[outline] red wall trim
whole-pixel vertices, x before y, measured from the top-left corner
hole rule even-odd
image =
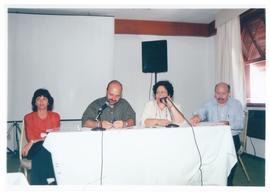
[[[186,23],[174,22],[152,21],[140,20],[131,20],[115,19],[115,34],[134,34],[141,35],[139,34],[146,35],[155,35],[176,36],[190,36],[209,37],[210,35],[214,35],[212,29],[209,24]]]

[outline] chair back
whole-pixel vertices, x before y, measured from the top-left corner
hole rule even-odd
[[[246,151],[247,135],[248,119],[248,110],[245,110],[244,113],[244,126],[242,131],[240,135],[240,139],[241,145],[240,150],[237,152],[241,154]]]
[[[21,133],[20,137],[19,150],[20,161],[22,158],[22,150],[24,146],[28,143],[26,138],[25,131],[24,121],[22,122]]]
[[[22,150],[23,148],[28,142],[26,138],[24,122],[23,120],[22,124],[21,133],[19,147],[19,152],[20,166],[23,170],[25,175],[27,176],[27,170],[30,170],[32,166],[31,160],[29,160],[25,158],[22,157]]]

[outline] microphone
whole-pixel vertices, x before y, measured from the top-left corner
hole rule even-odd
[[[100,120],[100,117],[103,111],[108,107],[109,103],[107,101],[98,109],[98,113],[96,117],[96,120]]]
[[[98,110],[98,113],[103,112],[103,110],[107,107],[108,107],[109,102],[108,104],[107,100]]]
[[[160,102],[166,104],[167,104],[167,97],[162,97],[161,99],[160,97]]]
[[[95,131],[102,131],[106,130],[106,129],[99,126],[100,123],[101,122],[100,117],[102,113],[109,105],[110,104],[106,101],[98,110],[98,113],[95,119],[96,119],[97,122],[99,122],[98,125],[98,127],[93,128],[90,130]]]

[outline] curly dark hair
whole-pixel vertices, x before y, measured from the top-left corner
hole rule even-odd
[[[159,86],[164,86],[167,91],[169,96],[172,97],[173,97],[174,93],[174,89],[172,84],[167,80],[162,80],[164,81],[160,81],[156,83],[153,87],[153,92],[155,96],[157,91],[157,90]]]
[[[52,111],[53,107],[54,101],[53,97],[52,97],[47,89],[38,89],[34,92],[34,96],[33,94],[31,105],[32,103],[32,109],[35,113],[37,110],[36,101],[37,97],[43,96],[47,98],[48,100],[48,105],[47,109],[48,111]]]

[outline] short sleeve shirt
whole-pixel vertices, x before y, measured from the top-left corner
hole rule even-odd
[[[60,115],[57,113],[49,111],[47,116],[44,120],[39,117],[37,112],[32,112],[26,115],[25,114],[24,121],[25,125],[26,137],[28,141],[33,140],[41,139],[41,133],[47,133],[45,132],[49,129],[58,129],[60,126]]]
[[[135,117],[136,115],[134,111],[131,106],[125,99],[121,98],[118,102],[111,107],[111,106],[106,107],[103,111],[100,117],[101,120],[105,120],[111,122],[118,121],[116,120],[121,120],[125,121],[129,119],[135,120],[133,121],[136,122],[136,118]],[[106,101],[106,97],[102,97],[92,102],[87,108],[84,112],[82,118],[82,123],[83,125],[85,121],[90,120],[96,120],[99,108],[104,105]]]

